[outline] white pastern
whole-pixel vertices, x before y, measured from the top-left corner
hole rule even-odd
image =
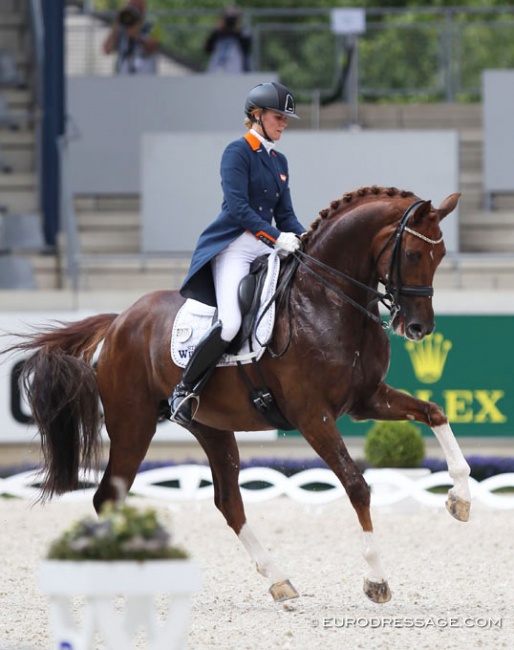
[[[363,532],[363,556],[367,563],[369,568],[367,578],[372,582],[376,583],[385,582],[387,578],[383,569],[377,547],[375,541],[373,532]]]
[[[275,563],[270,555],[262,546],[247,523],[245,523],[242,528],[238,536],[240,540],[248,552],[252,559],[256,563],[257,571],[269,580],[271,585],[278,583],[287,579],[284,573],[276,567]]]

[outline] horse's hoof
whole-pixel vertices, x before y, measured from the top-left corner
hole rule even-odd
[[[459,521],[466,522],[469,520],[470,508],[470,502],[462,500],[458,497],[450,490],[446,502],[446,507],[448,511],[453,517]]]
[[[370,581],[369,579],[365,578],[364,581],[364,592],[368,598],[372,601],[376,603],[383,603],[388,602],[391,598],[391,593],[387,581],[375,582]]]
[[[293,586],[289,580],[283,580],[272,585],[269,590],[275,602],[280,602],[299,597],[299,594]]]

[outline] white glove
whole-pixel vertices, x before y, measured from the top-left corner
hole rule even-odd
[[[295,234],[291,232],[282,232],[279,236],[276,241],[276,246],[290,253],[297,251],[301,245],[301,241],[299,237]]]

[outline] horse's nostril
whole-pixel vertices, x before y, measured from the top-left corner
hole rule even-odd
[[[419,323],[410,323],[406,329],[407,337],[412,340],[419,340],[423,338],[426,334],[426,330],[424,326]]]

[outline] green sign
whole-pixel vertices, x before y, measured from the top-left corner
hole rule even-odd
[[[443,408],[456,435],[467,436],[514,436],[514,316],[442,316],[436,317],[436,331],[421,342],[414,343],[390,333],[391,361],[386,381],[393,387],[407,392],[421,399],[434,402]],[[338,420],[338,429],[346,436],[364,435],[370,427],[370,422],[354,422],[347,415]],[[431,430],[423,426],[423,434],[430,434]],[[296,430],[286,435],[300,435]]]

